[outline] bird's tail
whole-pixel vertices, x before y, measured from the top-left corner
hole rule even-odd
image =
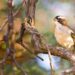
[[[75,33],[71,33],[71,38],[72,36],[74,43],[73,48],[74,54],[75,52]]]

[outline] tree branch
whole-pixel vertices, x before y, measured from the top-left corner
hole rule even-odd
[[[49,49],[52,55],[57,56],[58,56],[67,60],[72,61],[70,62],[75,63],[75,56],[71,51],[61,47],[55,47],[51,45],[44,42],[44,43],[42,41],[42,44],[40,43],[42,45],[44,45],[40,47],[40,50],[36,50],[36,48],[34,53],[36,54],[41,53],[48,53],[46,45],[46,43],[49,47]],[[45,40],[43,38],[44,36],[40,34],[37,30],[37,29],[34,28],[30,26],[25,25],[26,32],[31,33],[29,34],[39,35],[41,40],[41,41]]]
[[[27,75],[25,72],[20,66],[17,62],[14,55],[15,47],[14,49],[14,44],[17,43],[21,45],[23,47],[30,53],[34,55],[34,57],[39,53],[44,53],[48,54],[49,50],[51,54],[51,55],[58,56],[65,59],[70,61],[74,67],[70,68],[72,69],[66,70],[64,71],[63,74],[64,75],[68,73],[72,73],[71,72],[75,73],[75,69],[74,71],[75,67],[75,54],[74,54],[70,51],[64,48],[60,47],[56,47],[52,46],[49,44],[45,42],[43,42],[47,40],[44,40],[44,36],[39,33],[38,30],[31,26],[25,25],[23,26],[24,30],[23,31],[21,27],[22,32],[21,30],[20,34],[21,34],[18,42],[16,39],[15,37],[14,39],[15,36],[13,28],[13,17],[16,16],[16,15],[18,12],[13,15],[12,10],[12,0],[8,0],[9,2],[8,7],[9,5],[8,19],[7,18],[3,24],[1,29],[3,29],[6,23],[8,23],[8,28],[6,33],[4,37],[4,41],[6,44],[6,52],[5,56],[2,61],[0,61],[1,64],[3,64],[6,60],[8,57],[8,56],[11,57],[11,61],[14,62],[17,67],[22,71],[24,75]],[[36,1],[38,0],[27,0],[30,1],[26,4],[28,4],[27,7],[27,12],[28,12],[27,16],[30,16],[32,19],[34,23],[35,17],[35,13]],[[33,44],[34,50],[31,50],[29,45],[24,42],[24,40],[22,40],[23,36],[25,31],[29,33],[31,36],[32,34],[31,40],[32,38],[32,42],[30,40],[31,44],[33,42],[34,46]],[[10,39],[10,43],[9,45],[9,41]],[[11,39],[8,38],[11,37]],[[25,0],[24,1],[25,3]]]
[[[1,32],[6,25],[7,25],[8,21],[8,19],[6,18],[0,28],[0,30]],[[20,11],[21,7],[13,14],[13,18],[14,16],[15,18]]]
[[[38,54],[38,53],[45,53],[48,54],[48,49],[50,50],[51,53],[51,55],[58,56],[67,60],[69,60],[72,63],[73,66],[75,66],[75,54],[73,54],[71,51],[61,47],[55,47],[48,44],[48,43],[43,42],[38,44],[39,44],[41,47],[39,47],[39,50],[36,50],[36,47],[34,47],[34,54]],[[43,39],[44,36],[42,35],[37,30],[38,30],[30,26],[25,25],[25,28],[27,32],[29,32],[31,35],[34,34],[37,38],[35,38],[36,40],[34,40],[34,42],[38,42],[36,40],[38,40],[41,39],[41,41],[45,39]],[[71,69],[71,71],[73,72],[74,69]],[[39,39],[37,39],[38,38],[38,36],[40,36]],[[48,49],[47,49],[47,45],[48,45]],[[37,36],[37,35],[39,35]],[[28,49],[27,50],[28,50]],[[32,50],[33,51],[33,50]]]

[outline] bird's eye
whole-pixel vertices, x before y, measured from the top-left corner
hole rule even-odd
[[[63,20],[60,18],[57,19],[59,23],[60,22]]]
[[[64,19],[58,18],[58,22],[62,24],[64,21]]]

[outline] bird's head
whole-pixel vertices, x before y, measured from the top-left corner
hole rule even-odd
[[[63,16],[56,16],[54,19],[54,21],[59,23],[64,26],[68,25],[66,18]]]
[[[25,23],[31,25],[32,21],[32,18],[29,16],[25,18]]]

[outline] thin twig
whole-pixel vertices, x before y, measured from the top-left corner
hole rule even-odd
[[[25,70],[20,66],[16,60],[15,56],[13,54],[13,61],[16,66],[19,70],[22,70],[20,71],[24,74],[22,75],[27,75],[27,71],[26,73]]]
[[[1,32],[6,25],[7,25],[8,21],[8,19],[6,18],[0,28],[0,30]],[[15,16],[20,12],[21,6],[13,15],[13,17],[17,17]]]
[[[51,75],[54,75],[54,71],[52,61],[51,53],[49,49],[48,44],[46,44],[46,47],[48,51],[49,60],[51,69]]]

